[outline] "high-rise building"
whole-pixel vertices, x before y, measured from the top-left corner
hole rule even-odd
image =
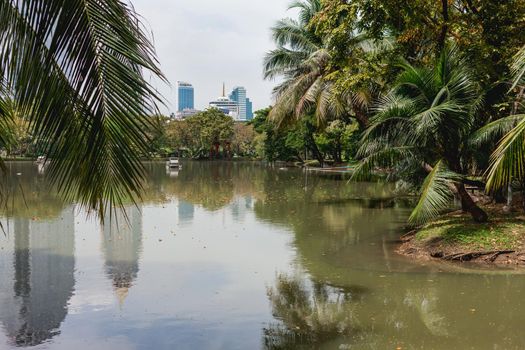
[[[172,119],[181,120],[188,118],[197,114],[202,111],[200,111],[195,109],[184,109],[184,110],[176,112],[177,113],[172,113],[171,117]]]
[[[194,89],[192,84],[180,81],[177,82],[178,98],[178,109],[177,111],[181,112],[184,110],[194,110]]]
[[[243,121],[248,119],[247,118],[247,106],[246,89],[243,87],[235,87],[230,94],[229,99],[237,103],[239,110],[239,117],[238,119]]]
[[[209,106],[213,108],[217,108],[227,115],[231,116],[233,119],[238,120],[240,119],[239,107],[238,103],[225,96],[225,86],[223,83],[223,89],[222,96],[213,101],[209,102]]]
[[[250,99],[248,97],[246,100],[246,119],[248,120],[252,120],[253,118],[253,105]]]

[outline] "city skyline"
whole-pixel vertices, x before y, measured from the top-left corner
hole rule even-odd
[[[263,80],[262,71],[264,54],[275,47],[271,37],[270,27],[283,17],[294,17],[294,11],[287,11],[289,0],[272,0],[249,2],[234,0],[228,1],[228,11],[224,11],[224,3],[211,0],[206,0],[195,2],[185,2],[181,0],[157,0],[153,1],[137,0],[133,2],[137,11],[143,16],[146,25],[154,35],[155,45],[162,70],[171,83],[171,87],[159,82],[155,84],[168,103],[168,107],[161,107],[162,112],[168,114],[177,110],[177,98],[176,80],[191,82],[195,89],[195,109],[202,110],[208,106],[208,102],[218,96],[219,83],[225,81],[228,87],[242,85],[249,91],[254,110],[268,107],[272,102],[271,92],[276,82]],[[258,24],[253,26],[253,16],[256,12]]]
[[[192,83],[188,82],[177,81],[177,109],[175,113],[170,113],[171,117],[177,119],[184,119],[209,108],[218,108],[237,121],[248,121],[253,119],[253,101],[248,96],[247,89],[243,86],[235,86],[227,96],[226,91],[226,85],[223,81],[221,95],[208,103],[208,106],[202,109],[195,109],[194,100],[198,93],[196,93]]]

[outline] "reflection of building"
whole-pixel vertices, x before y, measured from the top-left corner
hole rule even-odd
[[[194,110],[194,90],[193,86],[189,83],[179,81],[177,82],[178,98],[178,107],[177,112],[181,112],[187,109],[190,110]]]
[[[106,223],[103,230],[103,249],[105,261],[105,267],[106,273],[111,280],[116,294],[122,304],[128,293],[130,288],[137,277],[139,269],[139,260],[142,249],[142,214],[139,208],[133,206],[113,214],[111,221],[108,214],[106,217]]]
[[[14,243],[0,251],[0,320],[7,336],[16,346],[34,346],[42,343],[60,333],[59,329],[68,312],[67,305],[73,293],[75,282],[74,271],[75,267],[74,252],[74,209],[71,207],[64,210],[61,218],[45,222],[33,221],[26,219],[14,219]]]
[[[232,217],[237,221],[242,221],[246,215],[246,213],[252,210],[253,210],[253,200],[251,196],[245,196],[243,197],[239,197],[234,200],[230,206]]]
[[[194,205],[190,203],[186,202],[182,200],[178,200],[178,214],[179,222],[188,222],[193,220],[194,214]]]

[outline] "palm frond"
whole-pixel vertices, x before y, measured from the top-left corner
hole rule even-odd
[[[99,213],[102,219],[106,206],[122,205],[125,198],[136,198],[141,194],[144,171],[139,158],[145,156],[148,148],[148,138],[145,131],[149,125],[148,115],[157,111],[156,105],[162,98],[143,76],[146,71],[163,79],[156,61],[152,44],[141,26],[139,18],[132,8],[122,1],[108,0],[50,0],[45,2],[28,0],[7,0],[0,3],[0,60],[4,65],[4,74],[10,91],[29,118],[32,132],[53,160],[49,169],[51,178],[66,198],[78,200],[80,204]]]
[[[359,156],[362,157],[359,163],[354,167],[350,181],[364,181],[369,180],[374,170],[378,167],[382,167],[389,168],[394,166],[403,159],[413,156],[414,147],[406,146],[401,146],[387,145],[381,140],[374,140],[362,145],[359,151]]]
[[[289,10],[295,9],[299,9],[299,18],[302,24],[305,25],[309,24],[312,19],[322,8],[320,0],[295,0],[290,3],[288,7]]]
[[[439,160],[436,164],[425,180],[420,190],[420,197],[416,206],[409,217],[409,223],[414,224],[422,224],[440,215],[442,211],[449,207],[453,196],[450,186],[454,181],[461,181],[461,176],[447,169],[443,161]]]
[[[273,79],[280,75],[284,75],[288,71],[295,68],[301,64],[307,57],[305,53],[301,51],[296,51],[282,47],[278,47],[278,48],[270,51],[266,54],[264,59],[263,66],[263,73],[264,79]]]
[[[513,115],[508,117],[502,118],[487,124],[478,130],[470,137],[469,144],[476,146],[481,146],[486,144],[490,142],[495,142],[502,139],[504,135],[511,131],[519,122],[525,119],[525,115],[521,114],[522,115]]]
[[[514,78],[513,83],[511,90],[515,88],[518,84],[523,84],[523,80],[525,76],[525,46],[523,46],[514,57],[514,61],[511,68],[512,70],[513,80]]]
[[[491,191],[503,188],[509,184],[514,178],[521,179],[525,179],[525,118],[522,117],[521,121],[509,132],[503,137],[498,146],[491,156],[491,161],[488,174],[487,189]]]
[[[290,18],[280,20],[271,28],[273,39],[278,46],[289,47],[293,50],[300,50],[308,53],[317,50],[319,42],[312,33],[307,30],[302,24]]]

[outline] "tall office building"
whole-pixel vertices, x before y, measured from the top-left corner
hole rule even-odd
[[[181,112],[185,110],[194,110],[194,90],[193,86],[189,83],[179,81],[177,82],[178,98],[178,112]]]
[[[246,89],[243,87],[235,87],[232,91],[229,97],[230,99],[231,100],[237,103],[239,110],[239,114],[238,119],[242,121],[248,120],[247,119],[247,106]]]
[[[248,120],[252,120],[253,118],[253,105],[250,99],[248,97],[246,100],[246,119]]]

